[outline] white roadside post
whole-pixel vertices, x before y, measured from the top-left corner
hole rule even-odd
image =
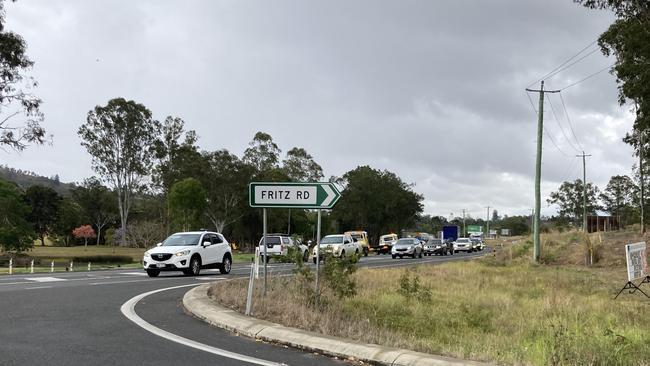
[[[72,260],[70,263],[69,269],[71,273],[73,270],[73,266],[74,264]]]
[[[247,299],[246,306],[245,315],[250,316],[251,312],[252,303],[252,299],[254,284],[254,277],[255,265],[253,262],[251,265],[251,271],[249,279],[249,283],[247,295]]]
[[[259,279],[259,263],[260,253],[259,246],[257,246],[255,250],[254,266],[255,278],[255,279]]]
[[[88,262],[87,269],[89,271],[91,271],[91,262]]]
[[[316,248],[317,248],[316,253],[316,294],[318,300],[319,294],[319,283],[320,261],[320,249],[321,227],[321,211],[319,208],[317,215],[317,236],[316,241],[317,239]]]
[[[54,271],[54,261],[52,261],[51,264],[51,271],[49,272],[53,273]]]
[[[263,234],[264,256],[264,264],[263,262],[264,267],[263,290],[263,296],[266,296],[267,288],[267,265],[268,261],[267,252],[267,215],[266,208],[263,208]]]
[[[30,269],[30,273],[32,273],[33,275],[34,271],[34,259],[31,260]]]
[[[9,260],[9,275],[13,274],[13,260],[11,257]]]

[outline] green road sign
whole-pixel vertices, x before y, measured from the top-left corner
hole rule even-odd
[[[478,225],[468,225],[467,228],[467,232],[470,233],[482,233],[483,231],[483,230],[482,226]]]
[[[333,183],[289,183],[267,182],[253,182],[249,184],[249,203],[251,207],[270,208],[291,208],[314,209],[331,209],[339,199],[341,195]]]

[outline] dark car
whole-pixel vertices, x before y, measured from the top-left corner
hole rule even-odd
[[[426,243],[424,247],[424,255],[448,255],[449,251],[447,244],[441,239],[429,239]]]

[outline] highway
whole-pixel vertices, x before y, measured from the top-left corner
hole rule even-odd
[[[127,301],[138,295],[151,291],[183,286],[158,292],[143,298],[135,305],[135,313],[146,322],[171,334],[211,347],[229,351],[244,357],[252,357],[267,365],[339,365],[348,363],[322,356],[251,340],[210,326],[184,313],[180,303],[183,295],[194,285],[249,276],[250,265],[236,264],[229,275],[220,275],[217,270],[203,270],[199,277],[187,276],[175,272],[163,273],[157,278],[149,278],[142,270],[121,270],[4,276],[0,277],[0,366],[51,365],[71,366],[80,365],[249,365],[254,364],[234,357],[222,356],[177,343],[149,332],[126,317],[120,309]],[[490,252],[488,248],[482,252],[449,256],[433,256],[420,259],[392,259],[386,255],[365,257],[359,262],[360,267],[386,267],[441,263],[446,261],[468,259]],[[292,264],[269,264],[270,276],[291,272]]]

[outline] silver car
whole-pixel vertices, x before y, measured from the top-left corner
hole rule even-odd
[[[414,238],[402,238],[397,241],[391,248],[391,254],[393,259],[398,258],[396,257],[402,258],[405,256],[409,256],[413,258],[423,258],[423,245],[418,239]]]
[[[470,253],[474,251],[472,241],[468,238],[458,238],[454,243],[454,252],[459,253],[457,252],[464,251]]]

